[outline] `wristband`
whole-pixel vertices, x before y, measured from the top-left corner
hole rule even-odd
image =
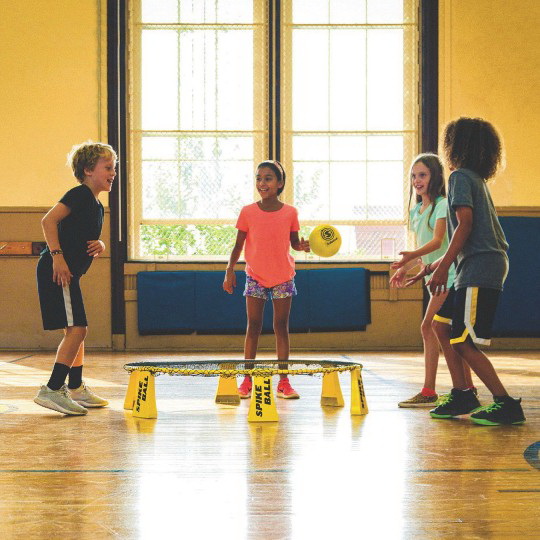
[[[52,250],[50,251],[50,255],[54,257],[54,256],[59,254],[63,254],[63,250],[62,249],[58,249],[56,250]]]
[[[431,267],[431,263],[428,263],[425,267],[424,269],[425,273],[426,276],[431,274],[432,272]]]

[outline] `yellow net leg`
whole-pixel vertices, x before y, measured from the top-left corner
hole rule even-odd
[[[149,372],[145,371],[140,371],[137,389],[137,393],[133,409],[133,416],[143,418],[158,418],[155,393],[155,376]]]
[[[323,375],[321,399],[321,405],[323,406],[344,407],[344,401],[337,372],[330,372]]]
[[[266,376],[268,377],[254,376],[253,381],[251,402],[248,417],[248,422],[273,422],[278,421],[278,415],[276,407],[275,398],[272,388],[272,376]]]
[[[124,404],[124,409],[128,410],[132,410],[136,399],[138,387],[138,383],[140,371],[135,370],[130,372],[128,387],[126,393]]]
[[[364,415],[368,413],[368,407],[365,395],[361,374],[361,368],[351,370],[351,415]]]
[[[219,404],[232,405],[239,405],[241,400],[239,395],[235,376],[231,376],[227,377],[220,375],[218,382],[218,386],[216,391],[215,402]],[[233,370],[235,368],[235,364],[223,364],[222,369],[229,369]]]

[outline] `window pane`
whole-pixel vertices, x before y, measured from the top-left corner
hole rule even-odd
[[[366,169],[365,162],[333,162],[330,167],[330,211],[329,220],[354,220],[365,219],[366,211]]]
[[[293,129],[298,130],[327,130],[329,125],[329,117],[328,60],[329,56],[328,43],[329,35],[327,30],[294,30],[293,39],[292,71],[293,75]]]
[[[367,167],[368,189],[368,219],[373,220],[398,220],[403,219],[404,208],[403,177],[403,164],[400,162],[368,162]]]
[[[185,24],[218,23],[253,23],[253,0],[146,0],[142,0],[142,21],[148,23],[181,23]]]
[[[142,55],[141,78],[142,94],[141,99],[142,121],[142,128],[146,130],[172,130],[178,128],[178,65],[177,32],[170,30],[143,30],[142,35]]]
[[[403,74],[403,31],[399,29],[368,30],[367,61],[367,109],[368,113],[367,129],[372,130],[403,130],[403,103],[404,97]]]
[[[295,0],[293,3],[293,24],[330,24],[366,23],[366,0]]]
[[[229,30],[225,31],[200,30],[180,33],[180,77],[177,83],[180,94],[180,130],[249,130],[253,128],[253,81],[252,77],[253,55],[252,51],[253,35],[252,30]]]
[[[406,248],[407,168],[417,149],[417,0],[285,0],[281,1],[281,48],[275,56],[267,49],[270,24],[266,0],[135,0],[131,10],[130,89],[130,214],[133,224],[130,230],[130,256],[166,260],[227,260],[237,232],[234,226],[241,207],[254,201],[254,165],[267,157],[282,159],[289,177],[282,200],[299,208],[301,231],[307,237],[315,224],[330,222],[339,228],[344,244],[335,259],[381,259],[383,241],[392,244],[397,252]],[[269,131],[278,125],[279,155],[268,155]],[[280,88],[269,89],[268,73],[273,72]],[[301,260],[318,260],[314,255],[292,253]],[[269,66],[269,58],[280,58],[280,65]],[[279,120],[270,127],[269,118]],[[270,100],[278,93],[279,103]]]
[[[170,151],[169,156],[174,152],[177,156],[167,161],[153,158],[143,162],[143,219],[235,219],[241,207],[252,201],[253,189],[253,146],[250,138],[194,137],[184,137],[174,141],[178,146],[178,151],[172,149],[171,144],[174,140],[159,138],[160,141],[166,141]],[[150,138],[144,138],[143,143],[143,157],[158,145]]]
[[[330,54],[330,71],[328,81],[319,81],[329,85],[330,91],[330,119],[329,126],[331,130],[361,130],[366,128],[366,63],[365,59],[366,45],[366,30],[339,29],[331,31],[328,45]]]

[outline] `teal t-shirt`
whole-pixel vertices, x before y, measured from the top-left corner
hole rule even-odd
[[[439,219],[447,219],[447,198],[440,196],[435,201],[435,207],[433,213],[431,214],[432,205],[428,206],[423,212],[420,212],[421,206],[420,202],[410,211],[410,225],[411,229],[415,234],[417,247],[420,247],[432,240],[436,221]],[[431,263],[437,260],[445,254],[449,244],[447,232],[439,249],[421,257],[423,264]],[[447,287],[451,287],[454,282],[455,274],[455,268],[453,264],[449,269]],[[426,276],[424,281],[428,282],[431,276]]]

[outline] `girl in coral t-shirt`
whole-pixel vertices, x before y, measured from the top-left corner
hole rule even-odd
[[[309,242],[298,236],[299,227],[298,212],[294,207],[281,202],[278,198],[284,188],[286,175],[282,165],[277,161],[268,160],[258,164],[255,184],[262,200],[242,208],[236,226],[238,230],[236,242],[230,257],[222,288],[231,295],[236,284],[234,267],[240,257],[245,243],[246,283],[244,294],[246,298],[247,326],[243,357],[248,360],[255,359],[262,326],[264,306],[267,299],[272,299],[274,312],[273,317],[273,326],[276,338],[276,349],[278,360],[286,361],[289,357],[289,316],[293,296],[297,294],[294,282],[295,268],[294,260],[290,253],[290,247],[297,251],[310,251]],[[299,398],[298,393],[292,388],[286,375],[280,375],[280,381],[277,388],[277,396],[288,399]],[[252,382],[250,376],[246,376],[238,389],[242,399],[251,397]],[[287,364],[280,365],[280,369],[287,369]]]

